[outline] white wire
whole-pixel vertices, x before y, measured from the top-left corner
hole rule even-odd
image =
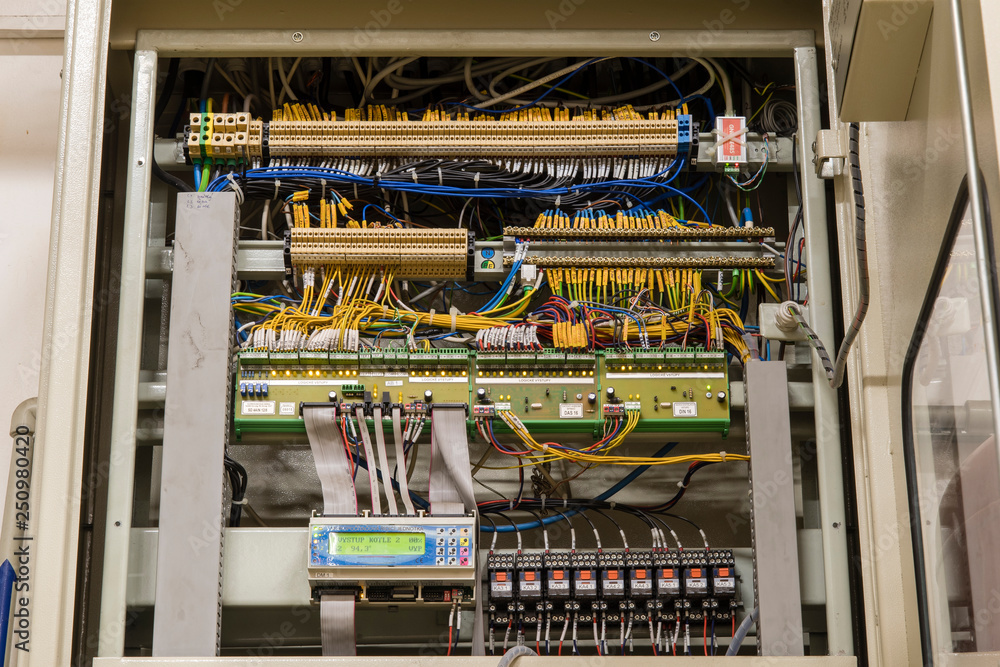
[[[243,90],[225,71],[218,62],[215,62],[214,66],[216,70],[224,79],[241,97],[246,98],[246,94]]]
[[[488,87],[490,94],[494,96],[498,96],[495,87],[498,82],[514,73],[537,65],[547,63],[557,59],[549,56],[532,60],[520,62],[516,64],[512,67],[491,78]]]
[[[361,65],[359,60],[356,56],[351,58],[351,60],[360,79],[363,86],[367,86],[368,80],[364,70]]]
[[[486,95],[482,94],[478,89],[473,80],[472,75],[472,63],[473,57],[466,58],[463,69],[464,71],[464,77],[467,88],[471,94],[480,100],[488,99]]]
[[[298,101],[297,97],[291,89],[288,82],[294,73],[302,59],[301,57],[296,58],[287,75],[284,70],[282,62],[283,58],[278,57],[278,71],[283,89],[277,100],[277,106],[280,106],[283,102],[286,91],[291,101]]]
[[[422,56],[412,56],[391,63],[381,70],[370,79],[366,85],[362,95],[360,106],[363,106],[374,88],[381,80],[396,70],[420,58]]]
[[[552,80],[560,78],[579,69],[585,65],[607,60],[610,58],[601,58],[594,60],[586,60],[580,61],[570,66],[549,74],[535,81],[526,84],[514,90],[495,97],[482,103],[478,106],[484,108],[489,107],[545,84]]]
[[[735,114],[730,80],[726,72],[716,59],[712,58],[707,58],[708,62],[712,64],[718,71],[724,95],[726,111],[724,115],[731,116]]]
[[[277,108],[277,99],[275,95],[273,75],[274,75],[273,66],[273,60],[270,56],[268,59],[268,82],[271,104],[272,109]]]

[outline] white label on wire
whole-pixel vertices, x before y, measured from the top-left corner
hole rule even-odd
[[[559,419],[582,419],[584,415],[583,412],[583,403],[559,403]]]
[[[275,415],[275,401],[243,401],[241,405],[241,414],[246,415]]]
[[[384,382],[384,386],[389,387],[400,387],[404,384],[402,380],[387,380]]]
[[[279,415],[295,415],[295,411],[296,405],[294,402],[281,402],[279,406]]]
[[[696,402],[674,402],[672,406],[673,412],[673,417],[697,417],[698,412],[697,407],[698,407]]]

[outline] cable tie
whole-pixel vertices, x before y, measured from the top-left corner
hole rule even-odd
[[[544,512],[545,510],[545,506],[546,500],[547,498],[545,493],[541,493],[541,511]]]
[[[726,460],[727,452],[724,450],[720,452],[721,463],[722,462],[726,462]]]
[[[429,312],[429,318],[432,324],[433,317],[435,316],[436,313],[436,310],[432,308]]]
[[[478,188],[479,181],[480,177],[480,172],[476,171],[478,172],[475,172],[474,181],[475,188],[479,189]]]
[[[229,172],[226,176],[227,179],[231,184],[236,196],[238,204],[242,205],[244,201],[244,197],[242,189],[237,182],[235,178],[233,173]]]
[[[611,510],[615,510],[616,504],[617,504],[615,500],[614,502],[613,500],[609,502],[609,506]]]
[[[514,507],[514,500],[509,500],[509,510],[507,511],[512,511]]]
[[[560,206],[561,199],[561,195],[557,195],[556,199],[554,203],[554,207],[557,208]]]
[[[437,171],[439,178],[439,186],[443,186],[443,179],[442,170],[440,166],[437,167]]]
[[[677,482],[677,486],[682,489],[685,488],[686,488],[686,484],[682,480]]]
[[[236,505],[248,505],[248,499],[245,497],[238,501],[232,499],[231,504]]]
[[[547,453],[547,452],[549,448],[548,444],[543,444],[542,446],[542,450],[541,450],[543,454]]]
[[[563,500],[563,505],[564,509],[567,509],[568,507],[568,500],[569,499],[565,498]]]
[[[462,312],[456,307],[452,306],[450,309],[451,325],[451,332],[455,333],[457,329],[457,316]]]
[[[279,197],[280,179],[275,178],[275,184],[274,199],[278,199]]]
[[[414,168],[412,168],[409,170],[412,176],[412,181],[413,179],[414,184],[419,184],[418,182],[418,178],[416,172]]]

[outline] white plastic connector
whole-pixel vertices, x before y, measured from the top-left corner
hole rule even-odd
[[[760,332],[763,337],[772,341],[793,342],[806,341],[805,334],[797,324],[789,311],[790,306],[796,307],[806,321],[808,321],[809,310],[808,306],[797,305],[792,302],[785,302],[780,304],[772,303],[765,303],[759,304],[758,313],[758,321],[760,325]]]
[[[775,313],[774,321],[777,328],[782,331],[787,332],[795,331],[798,327],[798,323],[792,314],[791,309],[795,309],[799,313],[799,304],[791,301],[787,301],[782,303]]]

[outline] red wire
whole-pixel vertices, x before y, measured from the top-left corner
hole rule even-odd
[[[708,629],[708,620],[706,615],[704,621],[703,638],[704,648],[704,652],[705,656],[708,656],[708,637],[707,633]]]
[[[452,651],[452,635],[453,631],[452,626],[449,626],[449,633],[448,646],[447,655],[450,656]]]
[[[561,652],[563,643],[562,639],[559,643],[558,651],[557,655],[560,655],[561,657]]]
[[[344,447],[347,453],[348,459],[351,464],[354,464],[353,456],[349,446],[344,422],[345,418],[340,421],[340,429],[342,434]],[[354,482],[354,478],[352,473],[352,490],[354,495],[356,512],[358,507],[356,487]]]

